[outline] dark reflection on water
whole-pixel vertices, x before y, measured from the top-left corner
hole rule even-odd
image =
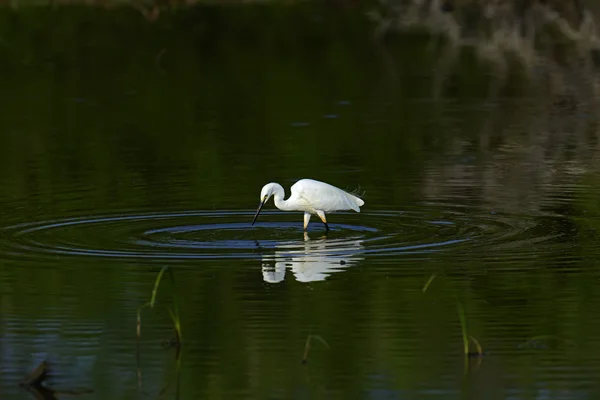
[[[304,4],[293,7],[203,7],[162,17],[152,24],[127,10],[97,11],[77,7],[55,10],[46,26],[48,9],[0,10],[4,77],[0,121],[0,389],[3,398],[28,398],[18,385],[44,358],[54,365],[51,387],[65,390],[94,389],[80,398],[117,399],[175,397],[179,378],[179,398],[347,398],[398,399],[412,398],[593,399],[600,395],[598,255],[599,208],[597,74],[594,64],[565,65],[540,53],[529,74],[507,65],[504,76],[477,58],[469,45],[460,56],[417,32],[403,32],[375,42],[360,13]],[[282,213],[268,206],[254,228],[250,225],[260,189],[268,181],[279,181],[286,187],[307,176],[351,190],[359,186],[366,192],[362,213],[337,213],[327,216],[332,230],[327,235],[317,223],[304,234],[301,213]],[[159,269],[170,265],[176,284],[163,277],[154,308],[142,312],[140,372],[144,395],[139,392],[135,337],[138,308],[149,301]],[[486,356],[465,366],[459,309],[463,310],[467,333],[481,343]],[[173,337],[173,293],[177,299],[183,337],[180,366],[164,341]],[[312,342],[308,363],[300,364],[308,335],[319,335],[330,345]]]

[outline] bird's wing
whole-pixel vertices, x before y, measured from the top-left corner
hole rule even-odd
[[[364,204],[363,200],[341,189],[323,182],[307,179],[302,179],[292,186],[292,192],[294,192],[312,207],[316,210],[321,210],[328,212],[339,210],[353,210],[360,213],[360,207]]]

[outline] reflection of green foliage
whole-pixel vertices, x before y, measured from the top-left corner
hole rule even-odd
[[[326,7],[305,4],[292,7],[242,7],[226,8],[196,7],[183,12],[166,13],[154,24],[127,8],[110,11],[73,7],[56,9],[28,8],[16,11],[0,9],[0,68],[6,72],[0,105],[8,118],[0,118],[0,130],[5,133],[0,152],[2,198],[19,199],[21,206],[54,211],[61,215],[73,209],[109,209],[181,203],[193,198],[198,208],[239,207],[238,193],[252,193],[267,179],[280,180],[303,175],[354,187],[376,175],[389,190],[388,197],[401,203],[416,195],[394,181],[407,170],[424,166],[424,149],[442,154],[452,139],[438,133],[449,129],[442,98],[428,106],[395,100],[431,93],[431,80],[414,80],[414,72],[431,71],[436,59],[423,43],[399,42],[388,49],[396,60],[388,68],[385,55],[370,39],[371,28],[355,13],[333,12]],[[476,83],[448,88],[465,98],[479,91],[481,75],[467,74],[462,77]],[[77,198],[65,189],[73,185],[86,190]],[[476,125],[455,128],[467,134],[478,132]],[[161,184],[172,186],[176,177],[179,190],[162,190]],[[275,174],[270,162],[275,158],[281,166]],[[307,122],[307,127],[295,127],[294,122]],[[45,196],[30,196],[31,192],[43,191]]]
[[[131,10],[93,11],[81,6],[52,11],[42,8],[23,9],[17,13],[0,9],[0,66],[12,76],[2,84],[5,95],[1,107],[16,119],[0,120],[0,130],[10,133],[0,151],[4,189],[25,194],[31,189],[44,190],[48,195],[38,200],[66,210],[77,208],[71,196],[60,197],[61,187],[79,182],[88,182],[84,205],[98,210],[110,202],[137,206],[151,202],[177,204],[176,196],[198,196],[198,207],[238,206],[230,200],[233,187],[219,185],[223,180],[245,185],[248,193],[273,173],[268,162],[276,154],[287,167],[278,178],[306,174],[332,180],[341,168],[359,169],[361,165],[383,169],[373,159],[383,142],[390,158],[400,153],[398,168],[408,164],[420,146],[415,135],[395,135],[392,127],[358,125],[357,109],[373,113],[373,120],[385,119],[377,105],[361,104],[369,95],[374,66],[362,61],[361,53],[378,59],[368,45],[368,27],[357,21],[356,15],[334,16],[325,9],[302,6],[218,9],[200,7],[179,13],[168,14],[152,25]],[[174,174],[187,183],[182,191],[149,193],[157,179],[171,182]],[[252,166],[252,176],[241,178],[239,167]],[[309,122],[309,128],[293,128],[293,122]],[[354,176],[349,184],[361,183],[360,176]],[[328,121],[326,114],[336,114],[340,118]],[[402,108],[388,112],[414,113]],[[344,99],[350,102],[350,107],[337,104]],[[365,130],[372,134],[368,141],[364,136]],[[358,139],[351,141],[342,139],[350,136]],[[13,153],[9,148],[26,150]],[[357,157],[346,157],[350,150]],[[160,69],[155,63],[160,54]]]

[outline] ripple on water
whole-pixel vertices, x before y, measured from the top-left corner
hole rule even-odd
[[[0,254],[12,257],[37,259],[46,257],[67,256],[156,260],[222,259],[229,258],[254,259],[283,264],[272,266],[272,280],[277,281],[281,271],[295,263],[313,263],[319,260],[342,269],[366,257],[417,255],[432,255],[442,252],[469,253],[472,258],[474,251],[508,254],[512,248],[526,249],[539,244],[559,240],[566,234],[560,227],[559,217],[545,216],[537,217],[476,212],[457,207],[425,205],[418,208],[402,211],[370,211],[359,213],[337,213],[330,217],[332,231],[325,237],[319,222],[311,223],[308,234],[303,234],[300,213],[265,212],[253,228],[250,224],[254,211],[192,211],[184,212],[105,215],[23,223],[0,228]]]

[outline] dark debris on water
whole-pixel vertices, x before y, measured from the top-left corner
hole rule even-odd
[[[93,389],[86,388],[75,390],[64,390],[58,391],[44,384],[46,380],[50,377],[50,364],[44,359],[38,366],[24,381],[19,382],[19,386],[35,396],[36,399],[47,400],[58,400],[58,396],[76,396],[86,394],[93,393]]]

